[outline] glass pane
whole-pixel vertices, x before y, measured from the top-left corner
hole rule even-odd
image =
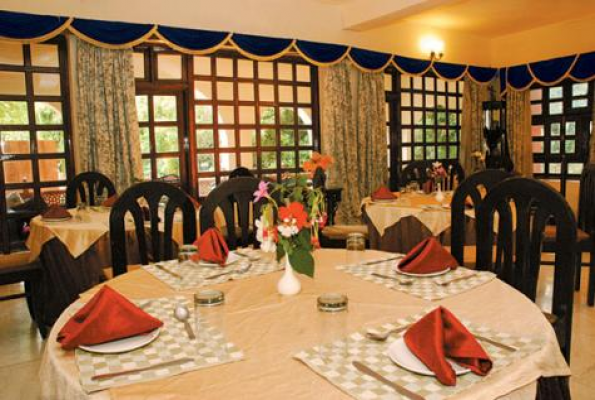
[[[148,96],[141,96],[137,95],[136,98],[136,105],[138,121],[141,122],[148,122],[149,118],[148,101]]]
[[[407,107],[411,106],[411,94],[407,92],[402,92],[401,95],[401,105],[405,107]]]
[[[33,178],[31,161],[20,160],[18,161],[4,161],[4,175],[6,184],[14,183],[18,183],[33,182]]]
[[[255,96],[254,85],[251,83],[239,83],[238,86],[239,96],[239,100],[242,101],[253,101],[255,100]]]
[[[437,159],[446,159],[447,157],[447,147],[445,146],[438,146],[437,151],[438,149],[437,155]]]
[[[250,60],[240,59],[238,61],[238,76],[244,78],[253,78],[254,76],[254,62]]]
[[[207,196],[216,186],[216,178],[214,177],[208,177],[204,178],[200,178],[198,179],[199,191],[199,195],[202,196]]]
[[[411,87],[411,78],[407,76],[402,76],[401,79],[401,88],[406,89],[407,89]]]
[[[181,55],[169,54],[159,54],[157,62],[158,68],[158,79],[169,79],[178,80],[182,79],[182,59]]]
[[[573,100],[572,103],[572,108],[580,108],[587,107],[588,105],[588,100],[586,99],[580,99],[578,100]]]
[[[40,159],[39,162],[39,168],[40,180],[43,182],[47,182],[65,180],[66,178],[66,159]]]
[[[447,140],[447,131],[444,129],[439,129],[438,131],[437,142],[440,143],[445,143]]]
[[[63,123],[62,112],[62,106],[60,102],[35,102],[35,120],[38,125],[58,125]]]
[[[60,74],[42,73],[33,73],[33,80],[34,94],[40,96],[58,96],[61,94],[60,83]]]
[[[258,159],[257,161],[257,153],[253,152],[242,152],[240,155],[240,165],[252,170],[259,168],[257,166]]]
[[[588,83],[584,82],[582,83],[574,83],[572,86],[572,95],[575,96],[580,96],[587,95],[588,93]]]
[[[563,97],[563,88],[561,87],[553,87],[549,88],[549,95],[550,99],[559,99]]]
[[[301,87],[297,87],[298,101],[298,103],[311,103],[311,88],[309,87],[303,87],[299,86]]]
[[[0,94],[5,95],[25,95],[26,93],[25,72],[14,72],[0,71]]]
[[[30,46],[31,54],[31,62],[33,66],[50,67],[59,67],[59,63],[58,46],[53,44],[33,44]]]
[[[309,108],[300,107],[299,109],[298,107],[298,124],[301,125],[312,125],[312,110],[313,109]]]
[[[413,94],[413,106],[416,107],[420,108],[423,107],[423,95],[418,93],[414,93],[416,94]]]
[[[305,130],[301,129],[298,131],[299,137],[299,145],[302,146],[309,146],[313,145],[313,135],[312,130]]]
[[[570,121],[565,123],[565,134],[571,136],[576,134],[576,122],[574,121]]]
[[[563,108],[563,103],[561,102],[553,102],[549,104],[549,111],[550,115],[555,115],[562,114]]]
[[[221,57],[220,58],[216,58],[217,74],[217,76],[228,77],[233,77],[233,60],[229,58],[225,58]]]
[[[568,166],[568,173],[571,174],[581,174],[583,169],[583,164],[581,163],[569,163]]]
[[[260,107],[260,123],[263,124],[269,125],[277,123],[276,122],[275,111],[275,107]]]
[[[295,118],[294,109],[290,107],[281,107],[280,110],[280,124],[285,125],[293,125],[295,120]]]
[[[421,111],[416,111],[412,114],[414,114],[413,118],[414,124],[421,125],[422,125],[426,122],[424,119],[424,113]],[[428,114],[431,115],[433,114]]]
[[[159,158],[156,160],[157,164],[157,177],[160,178],[169,175],[173,175],[179,177],[180,175],[179,162],[179,158]]]
[[[565,146],[565,153],[568,154],[573,154],[575,151],[575,140],[571,140],[567,139],[564,144]]]
[[[219,142],[218,143],[220,148],[233,148],[236,146],[235,139],[235,132],[232,130],[219,130],[218,134],[218,138]]]
[[[260,86],[259,84],[259,97],[260,101],[270,102],[274,102],[274,86],[272,85],[265,85],[261,84]]]
[[[271,62],[258,62],[258,74],[259,78],[264,79],[273,79],[273,63]]]
[[[235,120],[234,107],[232,106],[219,106],[218,109],[218,120],[219,124],[234,124]]]
[[[449,142],[457,142],[458,140],[458,131],[456,130],[449,130],[448,133]]]
[[[279,80],[283,80],[292,81],[293,79],[293,71],[292,64],[283,63],[279,63],[278,66],[278,78]]]
[[[211,81],[195,81],[194,94],[195,99],[200,100],[208,100],[212,99],[212,85]]]
[[[240,131],[240,146],[243,147],[254,147],[257,145],[256,140],[256,131],[252,129],[243,129],[241,130]]]
[[[458,157],[458,146],[455,146],[451,145],[450,147],[449,145],[449,158],[454,159]]]
[[[236,154],[234,153],[220,153],[219,155],[220,171],[230,171],[236,168],[237,167],[236,158]]]
[[[435,149],[432,145],[431,147],[426,147],[426,159],[428,159],[432,160],[436,158],[435,155]]]
[[[533,143],[532,141],[532,149],[533,153],[543,153],[544,151],[544,142],[539,141],[539,142],[534,141]]]
[[[543,125],[534,125],[533,124],[531,133],[533,137],[540,137],[544,136],[544,132]]]
[[[179,148],[178,127],[155,127],[155,137],[156,153],[177,152]]]
[[[549,166],[549,173],[554,174],[559,174],[561,171],[561,164],[559,163],[550,163]]]
[[[265,151],[261,153],[262,155],[262,169],[277,169],[277,156],[276,152],[266,151]]]
[[[153,96],[154,117],[155,121],[177,121],[177,102],[175,96]]]
[[[28,124],[28,116],[27,103],[19,101],[0,101],[0,125],[24,125]]]
[[[37,131],[37,149],[38,153],[63,153],[65,150],[64,135],[64,131]]]
[[[402,147],[402,160],[405,161],[410,161],[411,159],[411,148],[409,147]]]
[[[416,146],[415,148],[414,146],[414,159],[417,160],[423,160],[424,158],[424,148],[420,146]]]
[[[211,105],[195,105],[195,122],[198,124],[213,124],[213,109]]]
[[[214,148],[214,139],[213,130],[209,129],[201,129],[203,130],[198,130],[196,131],[197,135],[196,138],[197,144],[197,148],[200,149],[209,149]]]
[[[140,138],[141,152],[142,154],[146,154],[150,153],[150,132],[148,127],[141,127],[140,130]]]
[[[401,111],[401,121],[402,125],[410,125],[412,122],[411,116],[411,112],[407,111]]]
[[[140,53],[137,52],[133,53],[133,58],[134,76],[135,78],[144,79],[145,77],[145,60],[144,53]]]
[[[417,143],[423,143],[423,130],[421,129],[415,129],[414,134],[414,141]]]
[[[194,74],[197,75],[204,75],[208,76],[211,75],[211,57],[194,56],[193,60],[193,64]]]
[[[533,101],[541,100],[542,98],[542,89],[534,89],[530,91],[530,100]]]
[[[299,152],[299,164],[300,166],[304,164],[303,163],[310,159],[312,155],[312,150],[302,150],[300,151]]]
[[[239,108],[240,120],[240,124],[255,124],[256,120],[255,115],[255,107],[251,106],[240,106]]]
[[[3,154],[30,154],[30,135],[28,131],[4,131],[0,133],[0,149]]]
[[[215,166],[214,168],[215,161],[214,154],[198,154],[197,157],[198,172],[211,172],[215,171]]]
[[[550,153],[553,154],[559,154],[560,152],[560,141],[558,140],[552,140],[550,143]]]
[[[559,136],[560,134],[561,128],[561,124],[559,123],[552,123],[550,126],[550,132],[551,136]]]
[[[296,155],[294,151],[282,151],[281,154],[281,168],[296,168]]]
[[[401,139],[402,143],[411,143],[411,130],[409,129],[402,129],[401,134]]]
[[[305,65],[301,65],[299,63],[296,67],[297,77],[297,81],[302,82],[310,82],[311,77],[310,76],[310,67]]]
[[[220,100],[224,100],[233,101],[234,97],[234,91],[233,82],[217,82],[217,98]]]
[[[534,163],[533,166],[533,172],[536,173],[544,173],[545,171],[545,165],[542,163]]]
[[[540,115],[542,112],[542,105],[539,103],[535,104],[531,104],[531,114],[534,115]]]
[[[261,131],[261,141],[260,145],[264,147],[267,147],[276,146],[276,131],[273,129],[267,129]]]
[[[280,133],[280,145],[283,146],[294,146],[295,144],[295,135],[293,130],[289,129],[282,129]]]
[[[23,50],[23,45],[16,43],[4,42],[0,42],[0,64],[9,65],[24,65]]]
[[[435,141],[435,131],[432,129],[426,129],[425,133],[426,143],[434,143]]]
[[[279,94],[279,101],[285,103],[292,103],[294,102],[293,95],[293,86],[280,85],[278,86]]]
[[[152,179],[152,175],[151,160],[149,159],[144,159],[142,160],[143,170],[143,178],[148,181]]]

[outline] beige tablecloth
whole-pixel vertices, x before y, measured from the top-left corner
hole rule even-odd
[[[213,286],[226,293],[226,305],[209,310],[212,323],[220,326],[230,340],[246,353],[243,361],[160,380],[113,389],[88,396],[80,388],[73,352],[63,352],[56,342],[56,335],[71,313],[67,309],[53,328],[46,345],[40,373],[43,396],[47,399],[202,399],[350,399],[347,395],[292,357],[299,351],[328,339],[329,326],[340,327],[345,335],[358,329],[368,322],[407,316],[439,304],[446,306],[460,317],[517,335],[535,335],[546,342],[540,351],[502,371],[494,374],[472,388],[452,398],[461,400],[494,399],[496,398],[535,400],[536,382],[539,377],[570,375],[570,371],[559,350],[553,330],[537,307],[523,295],[497,280],[462,294],[436,302],[430,302],[370,283],[335,269],[337,265],[347,262],[347,251],[323,249],[315,251],[316,275],[314,280],[302,277],[303,292],[293,297],[282,297],[276,293],[276,284],[281,272]],[[138,270],[109,281],[111,286],[133,299],[150,298],[175,295],[173,290],[143,270]],[[322,292],[342,292],[349,297],[349,312],[334,315],[321,313],[316,310],[316,299]],[[383,253],[368,250],[363,256],[369,259],[378,259]],[[191,297],[190,292],[177,292]]]

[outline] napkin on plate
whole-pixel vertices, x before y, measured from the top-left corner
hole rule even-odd
[[[60,206],[56,205],[52,205],[46,210],[41,214],[43,219],[44,218],[66,218],[71,217],[71,214],[64,208]]]
[[[194,244],[198,249],[198,254],[192,258],[195,262],[197,258],[203,261],[214,263],[221,265],[226,263],[229,252],[229,250],[225,239],[221,233],[217,228],[210,228],[199,238],[198,238]]]
[[[458,263],[447,250],[443,248],[441,244],[433,237],[429,237],[421,242],[412,249],[407,254],[398,264],[399,270],[404,272],[420,274],[429,274],[445,270],[447,268],[456,269]]]
[[[118,199],[118,195],[116,194],[114,194],[102,202],[101,206],[106,207],[112,207]]]
[[[67,322],[57,335],[57,340],[65,350],[70,350],[82,345],[94,345],[150,332],[163,325],[163,322],[146,313],[113,289],[106,285]]]
[[[408,329],[404,336],[405,343],[411,352],[417,356],[429,369],[435,373],[438,380],[445,385],[453,387],[456,383],[456,375],[452,367],[445,358],[447,357],[463,367],[467,368],[476,374],[482,376],[486,375],[492,369],[492,361],[472,334],[451,312],[441,306],[429,313]]]
[[[384,185],[383,185],[373,192],[371,196],[372,200],[390,200],[395,199],[396,196],[392,193],[390,189]]]

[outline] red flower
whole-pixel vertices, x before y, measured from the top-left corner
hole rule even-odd
[[[308,215],[304,209],[303,204],[296,202],[292,202],[286,207],[279,207],[279,217],[283,223],[290,225],[295,225],[300,231],[307,223]]]

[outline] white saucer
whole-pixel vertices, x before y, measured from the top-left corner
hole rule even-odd
[[[416,355],[411,352],[407,346],[403,337],[401,337],[393,342],[389,347],[387,352],[390,359],[399,366],[409,371],[426,376],[435,376],[435,373],[428,368],[426,366]],[[463,367],[451,360],[447,360],[453,368],[456,375],[462,375],[470,372],[470,369]]]
[[[222,266],[228,266],[233,264],[242,259],[242,257],[238,255],[233,252],[229,252],[225,265],[224,263]],[[221,265],[219,264],[200,260],[198,264],[201,266],[214,267],[218,267]]]
[[[88,352],[104,354],[112,354],[128,352],[147,345],[155,340],[160,335],[160,328],[158,328],[148,333],[108,342],[95,345],[80,345],[79,348]]]

